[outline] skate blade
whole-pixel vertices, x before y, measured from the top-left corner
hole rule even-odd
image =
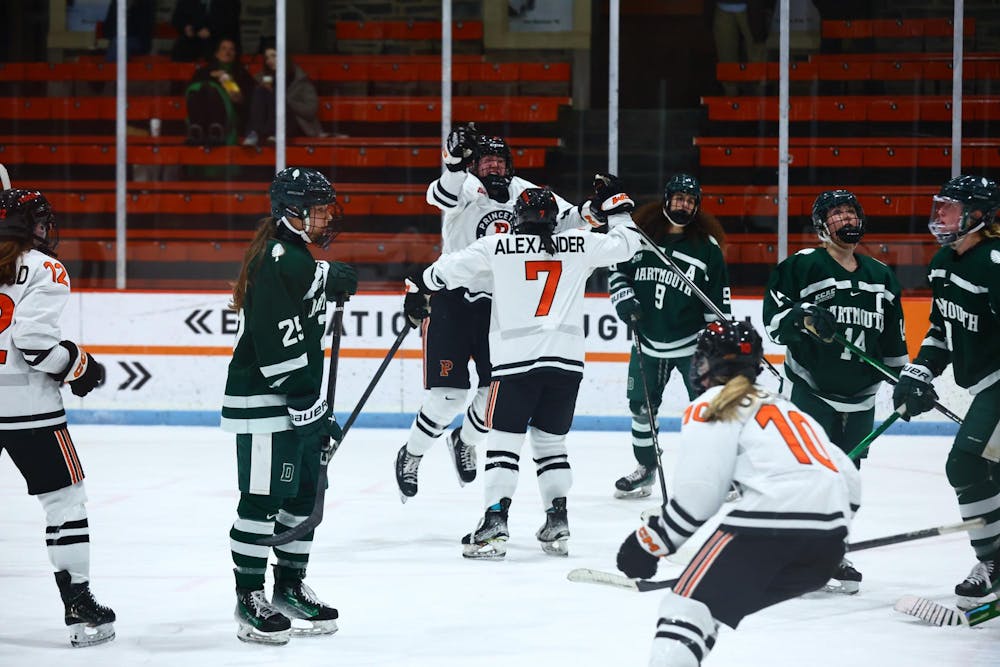
[[[614,497],[618,499],[636,499],[648,497],[651,495],[651,487],[641,487],[631,491],[626,491],[618,489],[615,490]]]
[[[264,633],[249,625],[243,624],[239,624],[237,634],[237,638],[241,641],[249,643],[279,646],[284,645],[289,643],[291,635],[290,629],[271,633]]]
[[[968,611],[970,610],[998,599],[997,594],[991,593],[982,597],[956,596],[956,607],[963,611]]]
[[[72,646],[77,648],[93,646],[105,643],[115,639],[116,634],[112,623],[107,623],[94,626],[90,626],[84,623],[77,623],[70,626],[70,641]]]
[[[323,636],[335,634],[339,630],[336,620],[315,621],[304,619],[291,619],[292,626],[290,634],[294,637],[302,637]]]
[[[506,554],[506,540],[493,540],[485,543],[475,544],[463,544],[463,557],[471,559],[496,560],[503,559]]]
[[[548,542],[540,541],[540,545],[544,553],[550,555],[564,557],[568,556],[568,543],[566,538]]]
[[[854,595],[860,591],[860,582],[834,580],[830,580],[821,590],[822,592],[827,593]]]
[[[402,504],[406,504],[407,500],[415,496],[409,496],[405,495],[401,490],[400,493],[400,499]]]

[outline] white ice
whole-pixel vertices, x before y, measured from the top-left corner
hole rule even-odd
[[[383,665],[480,667],[646,665],[660,595],[567,582],[565,573],[578,566],[614,571],[614,556],[622,539],[655,500],[625,501],[612,499],[612,481],[633,467],[627,432],[572,432],[569,441],[575,483],[569,498],[570,556],[562,559],[543,555],[533,535],[543,518],[529,452],[523,451],[524,473],[510,513],[511,540],[506,562],[463,560],[458,539],[475,525],[482,511],[481,481],[460,489],[442,442],[422,462],[419,495],[401,506],[392,473],[394,455],[406,436],[403,430],[354,429],[333,461],[326,516],[313,548],[307,583],[341,611],[340,631],[331,637],[297,639],[284,647],[249,646],[236,640],[232,611],[234,600],[228,537],[237,499],[234,449],[231,436],[210,428],[81,426],[71,429],[86,471],[92,541],[92,587],[98,599],[116,609],[116,641],[88,649],[70,649],[43,537],[44,517],[7,455],[0,457],[0,660],[3,667],[267,665]],[[965,534],[957,534],[859,552],[852,559],[865,576],[859,596],[819,596],[791,601],[751,616],[735,632],[725,628],[705,665],[844,667],[848,665],[994,667],[1000,663],[1000,619],[972,628],[933,628],[891,611],[895,599],[910,592],[952,604],[951,590],[975,564]],[[950,440],[942,437],[882,436],[863,470],[866,501],[854,525],[853,541],[960,521],[955,500],[942,470]],[[678,434],[663,434],[664,461],[669,471]],[[659,577],[676,576],[681,568],[663,563]]]

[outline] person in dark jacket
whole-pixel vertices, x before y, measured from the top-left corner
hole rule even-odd
[[[213,0],[209,3],[202,0],[178,0],[173,13],[171,22],[178,32],[179,36],[172,49],[172,59],[176,61],[191,62],[211,58],[216,45],[221,38],[230,38],[236,47],[237,54],[241,52],[240,24],[241,0]]]

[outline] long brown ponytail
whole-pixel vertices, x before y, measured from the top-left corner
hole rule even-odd
[[[31,239],[10,239],[0,241],[0,285],[13,285],[16,279],[18,260],[24,253],[32,247],[33,243]]]
[[[274,237],[277,227],[273,218],[269,217],[260,219],[256,232],[245,253],[238,279],[233,285],[232,298],[229,308],[234,311],[239,311],[244,305],[247,290],[250,284],[250,267],[263,252],[269,240]]]

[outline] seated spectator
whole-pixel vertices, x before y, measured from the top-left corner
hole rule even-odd
[[[235,144],[238,135],[244,134],[249,100],[252,98],[255,85],[254,79],[243,65],[237,60],[235,43],[231,39],[223,38],[219,42],[214,58],[207,64],[197,70],[185,93],[188,115],[188,143],[214,145]]]
[[[274,88],[276,77],[277,52],[273,45],[273,38],[262,38],[261,45],[264,61],[262,69],[256,76],[258,86],[254,89],[247,126],[247,134],[243,144],[247,146],[257,146],[263,137],[272,142],[276,131],[276,107]],[[316,88],[303,70],[288,58],[286,72],[286,101],[287,117],[286,130],[288,136],[301,136],[314,137],[325,136],[317,116],[319,104]]]
[[[177,0],[171,21],[179,35],[172,50],[172,59],[181,62],[192,62],[211,58],[213,49],[220,37],[225,36],[231,39],[235,46],[237,54],[241,51],[240,24],[241,0],[213,0],[209,2],[202,0]]]
[[[126,47],[127,59],[133,56],[146,55],[151,53],[156,11],[154,0],[130,0],[126,5]],[[104,21],[104,35],[108,40],[107,60],[113,62],[117,60],[117,0],[111,0]]]

